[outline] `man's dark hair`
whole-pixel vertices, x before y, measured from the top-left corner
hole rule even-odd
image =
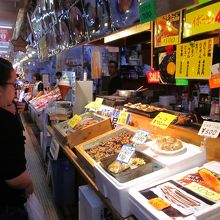
[[[113,64],[111,63],[115,64],[115,67],[118,68],[118,62],[114,61],[115,60],[111,60],[110,59],[109,64]]]
[[[41,74],[37,73],[33,75],[35,76],[33,77],[35,77],[37,81],[41,81],[42,79],[42,78]]]
[[[57,73],[56,71],[56,76],[60,76],[61,77],[62,76],[62,72],[58,71]]]
[[[0,58],[0,85],[3,86],[5,85],[10,78],[11,76],[11,72],[14,70],[12,65],[11,62],[10,62],[7,60],[3,58]]]

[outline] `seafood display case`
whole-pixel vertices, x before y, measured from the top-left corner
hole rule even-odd
[[[135,187],[129,191],[129,200],[131,204],[131,211],[139,220],[150,219],[162,219],[166,220],[175,219],[187,219],[212,220],[220,218],[220,162],[213,161],[203,165],[202,167],[196,167],[165,179],[151,185],[145,183]]]
[[[149,185],[164,178],[175,174],[191,168],[197,166],[201,166],[206,160],[206,155],[205,151],[201,148],[197,146],[180,141],[176,139],[169,137],[174,141],[170,145],[172,146],[170,150],[169,146],[167,149],[159,149],[157,145],[156,140],[146,142],[146,147],[137,147],[137,152],[146,156],[144,157],[150,158],[144,163],[148,164],[148,163],[152,164],[148,167],[146,172],[142,172],[141,175],[139,169],[144,169],[145,166],[140,166],[137,170],[140,174],[133,175],[129,174],[131,178],[125,178],[122,173],[119,178],[110,171],[106,169],[106,167],[99,163],[95,163],[95,180],[98,187],[104,196],[110,200],[112,205],[120,214],[124,218],[132,214],[131,211],[131,204],[128,198],[129,196],[128,190],[142,183]],[[166,142],[165,145],[167,147]]]
[[[106,117],[102,116],[96,114],[91,112],[88,112],[80,115],[82,119],[79,124],[74,127],[74,129],[68,126],[68,124],[69,120],[64,121],[56,124],[53,126],[55,133],[55,134],[58,138],[60,140],[63,142],[68,144],[70,148],[72,148],[79,144],[97,136],[106,132],[112,130],[112,127],[110,119]]]

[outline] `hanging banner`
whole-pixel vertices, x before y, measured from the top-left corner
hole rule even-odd
[[[183,33],[183,38],[189,37],[194,35],[206,32],[220,29],[220,2],[217,2],[217,3],[207,6],[192,12],[186,14],[185,19]]]
[[[211,72],[210,68],[212,64],[213,48],[213,41],[214,43],[213,37],[209,39],[177,45],[176,54],[176,78],[195,79],[210,79],[211,77]]]
[[[180,43],[180,36],[181,17],[181,11],[177,11],[160,17],[155,20],[154,39],[154,47],[159,47],[171,45],[175,45]]]
[[[48,50],[46,42],[46,36],[43,36],[39,41],[40,55],[41,59],[47,58],[48,56]]]
[[[10,40],[10,34],[9,30],[5,29],[0,29],[0,42],[9,42]]]

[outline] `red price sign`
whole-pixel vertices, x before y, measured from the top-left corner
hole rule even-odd
[[[213,75],[211,79],[209,79],[209,85],[211,89],[216,88],[220,88],[220,73],[218,74]]]
[[[0,42],[9,42],[10,40],[10,35],[9,30],[4,29],[0,29]]]

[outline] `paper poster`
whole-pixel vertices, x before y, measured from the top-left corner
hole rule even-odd
[[[158,47],[171,45],[175,45],[180,43],[180,37],[179,37],[181,21],[181,11],[177,11],[160,17],[155,20],[154,39],[155,47]]]
[[[194,35],[206,32],[220,29],[220,2],[217,2],[217,3],[207,6],[192,12],[186,14],[185,19],[183,33],[183,38],[189,37]]]
[[[212,64],[213,48],[213,38],[212,38],[204,40],[198,41],[177,45],[176,54],[176,78],[195,79],[207,79],[211,78],[211,72],[210,68]]]

